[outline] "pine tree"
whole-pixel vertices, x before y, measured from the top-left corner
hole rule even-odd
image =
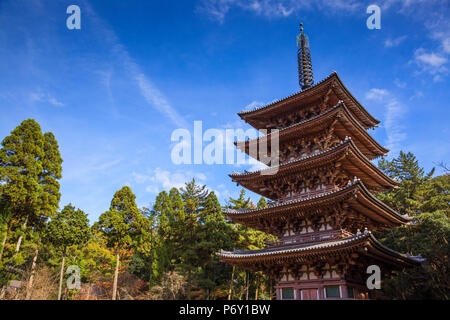
[[[198,263],[204,256],[199,256],[199,251],[197,246],[199,227],[199,219],[209,192],[204,185],[202,186],[196,184],[195,179],[185,184],[185,187],[181,188],[181,198],[183,199],[184,209],[184,221],[179,220],[176,239],[177,247],[181,262],[179,266],[187,278],[187,299],[191,299],[191,291],[193,279],[199,268]]]
[[[193,262],[201,267],[201,270],[197,276],[199,284],[207,290],[209,299],[221,282],[226,279],[229,272],[229,268],[228,264],[225,269],[215,254],[222,249],[228,250],[232,249],[236,239],[236,235],[231,224],[227,223],[225,216],[222,211],[220,204],[214,192],[210,192],[206,198],[199,215],[199,219],[197,227],[197,239],[195,243],[194,250],[197,255],[197,261]]]
[[[266,208],[268,205],[266,199],[263,197],[261,197],[257,204],[257,208],[259,209]]]
[[[450,284],[448,276],[450,269],[449,257],[450,253],[450,211],[449,207],[450,199],[450,175],[431,178],[434,168],[427,175],[412,153],[406,153],[401,152],[399,156],[391,161],[381,160],[379,165],[389,176],[399,179],[399,187],[394,190],[376,195],[381,199],[401,213],[407,213],[415,218],[410,225],[398,227],[377,236],[386,246],[400,252],[406,252],[412,255],[421,255],[425,260],[421,266],[400,272],[393,277],[384,281],[384,294],[391,299],[443,299],[448,300],[450,296]]]
[[[416,199],[416,192],[420,186],[431,178],[434,172],[434,168],[427,174],[425,174],[424,169],[420,167],[416,158],[411,152],[405,153],[401,150],[399,156],[390,161],[388,161],[384,158],[379,161],[378,166],[383,171],[390,177],[399,181],[399,188],[386,192],[378,194],[378,197],[387,204],[401,214],[414,214],[417,210],[419,204]]]

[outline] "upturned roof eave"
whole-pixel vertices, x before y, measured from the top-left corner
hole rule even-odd
[[[418,256],[416,257],[410,256],[400,253],[385,246],[376,239],[371,232],[364,232],[362,234],[339,240],[335,240],[321,243],[277,249],[268,249],[241,251],[229,252],[231,251],[223,251],[216,253],[216,256],[228,260],[232,260],[236,261],[252,259],[275,259],[278,257],[284,257],[287,255],[296,257],[300,255],[307,256],[313,254],[324,254],[333,253],[342,250],[346,250],[352,247],[370,247],[383,253],[391,257],[393,263],[398,263],[399,260],[408,265],[419,265],[424,259]]]
[[[357,130],[363,136],[369,141],[377,148],[380,153],[379,157],[380,156],[385,155],[390,151],[388,149],[380,145],[361,125],[358,120],[355,119],[353,115],[349,112],[348,108],[343,101],[339,101],[337,104],[328,110],[318,115],[291,125],[278,131],[280,137],[286,136],[293,130],[297,131],[302,129],[301,126],[308,126],[317,121],[319,122],[326,121],[328,116],[339,109],[343,109],[342,110],[347,118],[354,126]],[[262,140],[267,139],[273,134],[269,132],[267,135],[253,139],[244,141],[235,141],[234,143],[237,148],[242,151],[248,154],[247,145],[251,143],[258,143]],[[245,146],[243,148],[239,146]]]
[[[400,225],[403,224],[407,224],[413,219],[410,217],[401,215],[370,193],[361,180],[357,179],[346,186],[335,191],[325,193],[302,199],[293,200],[259,209],[246,209],[239,212],[235,210],[224,210],[230,220],[234,220],[251,219],[258,215],[259,217],[268,215],[275,210],[289,210],[289,208],[304,204],[310,201],[310,206],[314,206],[319,201],[325,201],[329,199],[333,199],[337,201],[349,194],[353,194],[358,191],[363,194],[368,201],[378,206],[378,210],[386,214],[375,213],[392,223]]]
[[[244,173],[229,174],[233,181],[238,183],[244,179],[248,180],[252,178],[257,179],[261,177],[264,172],[278,168],[277,172],[288,170],[291,166],[297,165],[301,168],[302,163],[313,162],[315,159],[317,163],[321,158],[328,156],[333,153],[342,152],[346,151],[346,145],[349,145],[356,157],[378,175],[382,180],[384,180],[388,186],[393,188],[397,186],[398,182],[395,181],[389,177],[385,174],[379,169],[359,150],[351,138],[350,137],[339,144],[333,147],[323,151],[316,154],[310,155],[302,158],[289,161],[278,166],[256,171]]]
[[[344,84],[339,76],[335,70],[330,75],[325,78],[311,87],[305,90],[297,92],[289,96],[266,105],[261,107],[257,107],[252,110],[238,112],[238,116],[247,122],[247,118],[251,118],[255,115],[266,112],[268,110],[273,109],[287,101],[287,100],[303,94],[303,95],[319,88],[323,86],[330,81],[335,77],[338,81],[342,88],[350,99],[356,104],[365,116],[366,116],[370,123],[366,124],[372,126],[376,126],[381,122],[371,115],[362,105],[350,92]]]

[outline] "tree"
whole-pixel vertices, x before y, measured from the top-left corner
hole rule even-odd
[[[268,205],[266,199],[263,197],[261,197],[257,204],[257,208],[259,209],[266,208]]]
[[[149,259],[149,268],[148,272],[149,288],[153,287],[152,286],[152,280],[154,276],[153,267],[155,250],[157,243],[157,232],[156,234],[157,222],[155,212],[145,207],[141,212],[137,219],[138,229],[139,231],[137,236],[136,247],[138,253],[144,257]],[[141,260],[141,263],[145,263],[136,254],[134,261]]]
[[[9,223],[12,215],[10,202],[8,197],[4,195],[0,195],[0,226],[3,230],[0,229],[2,232],[2,241],[0,249],[0,262],[1,264],[4,248],[6,244],[7,238],[9,231]]]
[[[378,194],[378,197],[384,202],[401,214],[415,214],[419,205],[416,194],[420,186],[427,181],[430,180],[434,172],[434,168],[426,175],[424,169],[420,167],[416,158],[411,152],[405,153],[401,150],[399,156],[389,161],[384,158],[379,161],[378,167],[390,177],[399,181],[399,188]]]
[[[266,245],[267,242],[276,240],[276,237],[240,224],[235,225],[235,231],[237,235],[237,239],[234,245],[235,248],[242,250],[254,250],[263,249]],[[246,271],[238,270],[238,282],[241,286],[241,290],[238,296],[241,298],[245,295],[248,299],[250,290],[255,290],[255,296],[258,289],[259,278],[249,279],[254,276],[249,276]],[[246,190],[242,189],[238,198],[236,199],[230,198],[229,201],[228,208],[237,210],[242,209],[253,209],[255,208],[250,198],[246,198],[245,191]],[[233,267],[228,297],[229,301],[233,296],[233,290],[234,276],[236,272],[235,268]],[[259,208],[267,206],[265,199],[261,198],[258,203]],[[255,279],[256,284],[252,283]]]
[[[224,268],[215,254],[222,249],[227,250],[232,249],[237,237],[230,223],[227,223],[226,219],[219,202],[214,192],[209,193],[204,202],[198,216],[197,233],[196,231],[197,238],[193,246],[193,250],[196,254],[196,261],[191,262],[202,268],[197,276],[197,280],[200,285],[207,290],[208,300],[211,295],[220,284],[220,280],[224,280],[227,274],[228,268]]]
[[[104,234],[108,242],[108,246],[114,249],[116,256],[116,265],[114,274],[112,300],[116,300],[118,278],[120,263],[120,251],[131,247],[136,236],[138,228],[138,222],[139,210],[136,205],[135,200],[135,196],[129,186],[125,186],[116,192],[111,202],[110,209],[100,216],[97,226]]]
[[[21,221],[22,225],[16,245],[16,253],[20,250],[24,232],[28,224],[36,225],[42,223],[56,212],[60,197],[58,181],[61,177],[62,161],[56,140],[53,134],[49,132],[43,135],[39,124],[32,118],[24,121],[17,127],[1,142],[0,157],[0,193],[8,197],[11,206],[12,218],[8,222]],[[10,223],[6,228],[9,229]]]
[[[55,215],[48,224],[47,231],[47,239],[56,247],[62,251],[62,258],[60,272],[58,296],[59,301],[61,298],[63,277],[64,273],[64,267],[67,249],[69,246],[85,244],[89,240],[90,231],[89,222],[86,214],[81,210],[76,208],[70,204],[65,206],[62,210]]]
[[[199,265],[204,257],[199,251],[197,244],[199,233],[199,222],[201,211],[208,196],[209,192],[205,185],[201,186],[196,184],[195,179],[185,184],[185,187],[181,188],[181,197],[183,201],[183,207],[184,207],[182,219],[177,219],[178,232],[176,234],[176,240],[180,261],[179,267],[182,269],[183,273],[187,274],[187,299],[191,299],[191,290],[194,274],[199,271]]]
[[[387,297],[394,299],[448,299],[450,295],[450,284],[448,276],[450,269],[449,259],[450,249],[449,241],[450,237],[450,174],[432,178],[433,170],[426,175],[412,153],[406,153],[401,152],[399,156],[391,161],[381,160],[380,166],[387,174],[399,180],[399,187],[394,190],[376,195],[401,213],[407,213],[415,218],[409,225],[399,227],[383,233],[378,236],[383,243],[389,247],[400,252],[406,252],[412,255],[421,255],[425,260],[420,266],[400,272],[395,276],[384,281],[384,292]]]

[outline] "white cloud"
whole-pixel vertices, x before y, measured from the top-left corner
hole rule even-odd
[[[384,89],[372,88],[366,94],[366,98],[370,100],[381,100],[386,97],[389,93],[388,91]]]
[[[402,118],[406,111],[406,107],[401,103],[386,89],[372,88],[366,94],[367,99],[376,101],[382,104],[385,108],[383,126],[386,132],[387,138],[386,147],[393,153],[397,153],[401,148],[401,144],[406,138],[406,133],[404,132],[404,128],[402,124]]]
[[[83,6],[90,17],[95,23],[95,29],[104,41],[111,46],[111,51],[124,68],[129,75],[134,81],[142,96],[148,104],[171,120],[176,126],[186,128],[187,124],[183,117],[172,107],[163,93],[156,87],[148,76],[143,72],[141,67],[132,59],[129,53],[110,26],[98,16],[88,2],[84,2]],[[109,86],[109,82],[108,78],[102,78],[105,85]]]
[[[438,68],[440,67],[447,62],[447,58],[433,52],[429,53],[425,52],[425,49],[421,48],[415,51],[415,59],[419,64],[422,63],[429,66],[434,68]]]
[[[244,107],[243,111],[248,111],[252,110],[256,108],[258,108],[265,105],[265,103],[264,102],[256,101],[252,101],[252,102],[248,104],[248,105]]]
[[[415,51],[414,56],[414,62],[421,68],[421,72],[426,72],[433,75],[433,81],[437,82],[442,80],[442,76],[448,74],[448,69],[446,66],[448,59],[443,54],[432,52],[427,52],[424,48],[420,48]]]
[[[442,42],[442,44],[443,48],[446,53],[450,54],[450,38],[445,38]]]
[[[33,92],[30,94],[30,98],[31,102],[34,102],[47,103],[57,107],[61,107],[65,105],[65,104],[56,99],[53,95],[39,91],[37,92]]]
[[[401,44],[407,37],[408,36],[401,36],[393,39],[389,38],[385,40],[385,44],[384,42],[385,47],[395,47]]]
[[[394,83],[397,87],[402,88],[402,89],[406,87],[406,82],[403,82],[396,78],[394,81]]]
[[[180,188],[185,186],[185,183],[191,181],[194,177],[198,183],[203,184],[207,179],[206,175],[202,173],[198,172],[186,171],[177,171],[173,172],[159,168],[157,168],[148,174],[141,174],[133,172],[132,174],[134,182],[139,183],[137,184],[149,183],[146,187],[146,191],[152,193],[157,193],[163,190],[169,190],[172,188]]]
[[[346,1],[342,0],[315,0],[317,1],[305,0],[301,1],[295,0],[202,0],[200,5],[196,8],[201,12],[205,13],[211,18],[220,22],[223,23],[226,15],[234,8],[240,9],[257,15],[269,18],[279,18],[288,17],[303,10],[315,8],[327,13],[338,11],[355,11],[355,9],[360,8],[361,4],[357,1],[351,0]]]
[[[164,95],[158,90],[144,74],[140,73],[141,74],[137,74],[135,78],[138,84],[141,93],[147,102],[155,107],[159,111],[164,114],[175,124],[180,127],[186,128],[187,126],[186,122],[178,113],[168,102]]]

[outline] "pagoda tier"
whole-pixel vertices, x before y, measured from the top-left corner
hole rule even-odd
[[[233,181],[254,192],[273,200],[284,201],[334,190],[344,186],[355,177],[361,179],[370,191],[385,191],[396,187],[397,183],[387,176],[367,159],[359,150],[352,139],[348,138],[333,147],[323,151],[284,163],[277,167],[271,167],[260,171],[241,173],[234,173],[229,175]]]
[[[277,101],[265,106],[248,111],[244,111],[237,114],[245,121],[257,129],[284,128],[317,115],[327,110],[336,104],[341,100],[347,105],[352,114],[361,124],[366,129],[376,126],[380,122],[367,112],[367,111],[348,90],[342,82],[336,72],[334,72],[322,81],[309,88]]]
[[[278,244],[292,245],[304,242],[317,241],[333,238],[341,238],[356,233],[358,229],[362,230],[366,227],[374,231],[380,231],[408,223],[412,218],[401,215],[379,200],[370,193],[361,181],[357,179],[344,187],[336,190],[315,195],[310,194],[289,201],[274,203],[264,208],[258,209],[242,209],[238,210],[226,209],[226,215],[234,222],[281,237]]]
[[[339,101],[337,105],[318,115],[285,128],[279,130],[279,161],[281,163],[319,151],[325,150],[339,143],[347,137],[351,137],[358,148],[367,158],[371,160],[377,157],[386,155],[388,151],[373,139],[353,116],[343,101]],[[267,144],[267,156],[270,156],[271,144],[271,139],[272,135],[270,133],[257,139],[235,142],[237,148],[258,160],[258,155],[250,154],[250,150],[256,151],[254,147],[250,149],[250,144],[254,146],[261,144]]]
[[[223,251],[217,254],[223,262],[255,272],[262,271],[277,280],[277,299],[292,299],[311,300],[333,298],[366,299],[368,295],[368,288],[366,287],[367,267],[371,265],[378,265],[384,277],[391,275],[392,271],[417,265],[422,261],[419,257],[414,257],[398,253],[384,246],[370,232],[366,232],[343,239],[295,246],[246,251],[236,251],[231,252]]]

